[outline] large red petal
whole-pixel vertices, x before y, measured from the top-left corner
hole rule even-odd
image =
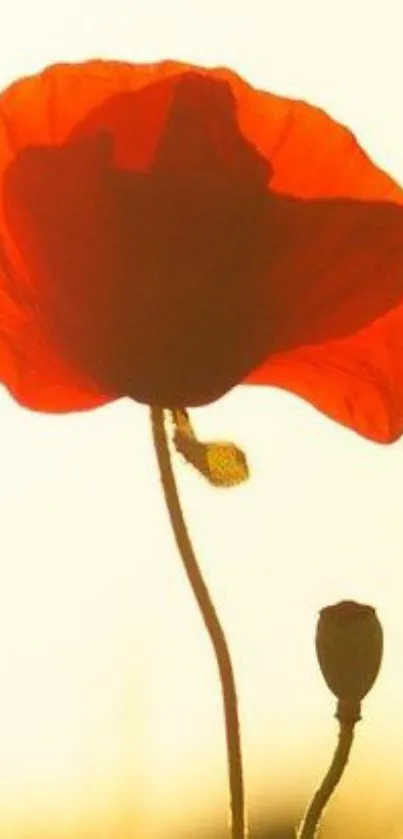
[[[75,191],[76,210],[75,237],[83,223],[99,242],[99,220],[88,228],[88,195],[96,196],[96,174],[108,170],[108,139],[98,130],[105,126],[114,143],[115,164],[133,178],[116,181],[107,194],[126,205],[125,218],[137,207],[146,206],[137,176],[152,172],[151,189],[157,191],[161,212],[152,232],[151,216],[145,211],[142,233],[150,256],[153,234],[158,233],[156,253],[168,253],[170,261],[163,285],[140,285],[137,279],[129,302],[148,314],[158,303],[154,326],[159,351],[153,355],[148,340],[132,345],[147,351],[136,359],[133,396],[146,400],[189,396],[188,405],[212,401],[238,382],[273,384],[297,392],[331,417],[373,439],[390,441],[403,431],[403,380],[401,334],[403,279],[403,193],[389,177],[374,166],[349,132],[319,110],[302,103],[255,91],[228,70],[203,70],[173,63],[139,67],[110,62],[90,62],[84,65],[59,66],[12,86],[0,99],[0,184],[17,157],[25,163],[13,183],[27,207],[34,193],[24,197],[22,188],[55,161],[63,146],[69,160],[59,170],[62,201],[72,199],[65,175],[84,172],[73,159],[80,141],[83,156],[92,148],[81,187]],[[36,408],[60,410],[88,406],[128,391],[116,375],[109,381],[90,363],[81,364],[58,343],[37,317],[42,297],[51,295],[46,257],[51,248],[41,248],[34,224],[23,221],[23,212],[15,206],[20,243],[30,251],[28,262],[10,234],[3,200],[0,211],[2,261],[0,267],[0,376],[19,399]],[[166,249],[167,214],[172,194],[185,187],[180,179],[197,170],[204,180],[215,176],[213,192],[196,190],[203,215],[195,216],[198,240],[186,239],[183,265],[194,273],[190,287],[175,277],[175,249]],[[193,112],[186,99],[175,109],[176,79],[187,76],[192,79]],[[64,253],[60,226],[64,216],[61,210],[49,230],[59,256]],[[115,268],[122,257],[115,238],[112,248],[109,229],[104,228],[107,257]],[[77,281],[73,296],[68,282],[63,282],[63,313],[73,306],[82,283]],[[241,240],[249,223],[255,226],[241,246],[217,252],[218,241]],[[76,313],[77,330],[84,334],[88,319],[82,297]],[[176,365],[177,383],[172,380],[172,366],[165,370],[163,348],[167,341]],[[218,237],[209,256],[218,253],[226,270],[220,272],[208,256],[211,229]],[[49,215],[55,200],[56,177],[43,205]],[[204,129],[189,127],[188,115],[199,111]],[[224,173],[237,185],[232,195],[221,186]],[[95,304],[96,285],[91,281],[87,288]],[[200,291],[205,271],[208,278],[205,295]],[[125,243],[129,246],[132,228],[127,227]],[[213,225],[208,228],[207,213],[212,212]],[[136,248],[141,251],[138,227]],[[133,322],[127,319],[127,337]],[[203,88],[198,79],[211,81]],[[85,190],[94,174],[93,187]]]
[[[265,360],[248,375],[245,383],[272,385],[292,391],[335,420],[376,441],[391,442],[403,433],[403,193],[393,180],[375,166],[346,129],[330,120],[324,113],[298,102],[278,101],[273,109],[273,120],[283,124],[275,143],[271,144],[270,115],[273,102],[269,95],[260,95],[260,119],[247,120],[249,135],[258,148],[269,153],[273,171],[271,185],[274,195],[267,222],[268,238],[277,245],[268,270],[266,314],[267,330],[274,338]],[[245,105],[245,114],[253,109]]]
[[[140,401],[171,406],[206,404],[232,388],[263,357],[267,342],[265,334],[263,350],[250,338],[262,288],[263,222],[269,164],[243,136],[236,122],[235,100],[226,81],[189,70],[155,79],[155,72],[145,87],[108,96],[74,123],[62,142],[26,146],[16,154],[3,174],[4,215],[13,243],[20,249],[19,275],[27,278],[28,295],[45,340],[76,368],[85,371],[103,393],[130,396]]]
[[[42,279],[28,270],[22,254],[30,232],[26,230],[22,242],[16,242],[10,231],[5,211],[4,178],[8,168],[20,153],[27,149],[43,147],[51,149],[62,144],[80,121],[85,119],[91,111],[113,95],[147,86],[157,80],[177,74],[180,66],[171,61],[157,65],[135,66],[118,62],[89,61],[82,65],[56,65],[35,76],[26,78],[11,85],[0,97],[0,379],[21,403],[33,409],[56,412],[86,409],[100,405],[120,395],[107,390],[61,352],[59,347],[44,331],[37,291]],[[147,157],[154,151],[146,144],[142,148],[136,143],[136,153]],[[165,114],[154,112],[154,120],[163,119]]]

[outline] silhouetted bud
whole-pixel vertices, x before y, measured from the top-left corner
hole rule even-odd
[[[326,683],[339,700],[337,715],[341,720],[353,722],[360,718],[360,703],[371,688],[379,672],[382,657],[383,643],[382,628],[373,607],[356,603],[352,601],[344,601],[321,610],[317,628],[316,641],[317,657]]]

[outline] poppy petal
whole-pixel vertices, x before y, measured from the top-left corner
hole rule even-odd
[[[168,406],[206,404],[236,385],[263,354],[243,339],[249,326],[245,315],[261,284],[253,266],[263,228],[260,218],[265,198],[269,165],[239,131],[235,118],[235,102],[226,81],[189,71],[153,80],[146,87],[106,97],[93,109],[77,118],[62,142],[32,143],[18,150],[3,173],[3,202],[5,221],[12,243],[20,248],[20,273],[33,295],[44,338],[68,362],[95,382],[100,392]]]
[[[43,410],[73,410],[127,395],[139,400],[170,406],[207,404],[238,383],[275,385],[294,391],[332,418],[373,439],[388,442],[403,431],[403,369],[401,339],[403,284],[403,191],[370,161],[349,131],[310,105],[255,90],[229,70],[207,70],[173,62],[142,66],[98,61],[78,65],[59,65],[15,84],[0,96],[0,377],[20,401]]]
[[[284,99],[239,86],[239,121],[245,134],[261,154],[269,159],[273,170],[269,188],[279,201],[267,215],[268,238],[275,247],[268,269],[268,294],[266,306],[266,330],[277,335],[265,360],[248,375],[243,383],[276,386],[293,392],[336,421],[377,442],[392,442],[403,432],[403,191],[388,175],[376,167],[347,129],[333,121],[322,111],[303,102]]]

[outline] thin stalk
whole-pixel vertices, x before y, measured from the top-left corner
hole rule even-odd
[[[321,784],[315,793],[297,833],[297,839],[314,839],[317,835],[318,825],[324,809],[341,778],[346,767],[352,746],[354,733],[355,720],[348,720],[339,722],[339,737],[337,746],[330,767]]]
[[[153,437],[164,495],[173,531],[185,571],[212,644],[219,672],[223,700],[225,725],[230,797],[231,825],[231,839],[246,839],[244,792],[242,760],[237,695],[232,664],[226,638],[201,571],[188,533],[181,506],[173,469],[165,425],[165,418],[163,408],[151,407],[151,421]]]

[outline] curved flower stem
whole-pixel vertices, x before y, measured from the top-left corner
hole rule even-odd
[[[242,759],[236,688],[231,660],[225,636],[205,582],[202,576],[190,539],[182,511],[172,465],[165,426],[163,408],[151,407],[151,420],[153,437],[165,499],[172,527],[184,568],[213,646],[219,673],[223,698],[225,722],[231,810],[231,839],[245,839],[246,835]]]
[[[313,839],[317,834],[318,824],[324,809],[339,782],[347,764],[353,741],[355,721],[353,719],[339,722],[339,738],[332,762],[320,786],[315,793],[297,833],[297,839]]]

